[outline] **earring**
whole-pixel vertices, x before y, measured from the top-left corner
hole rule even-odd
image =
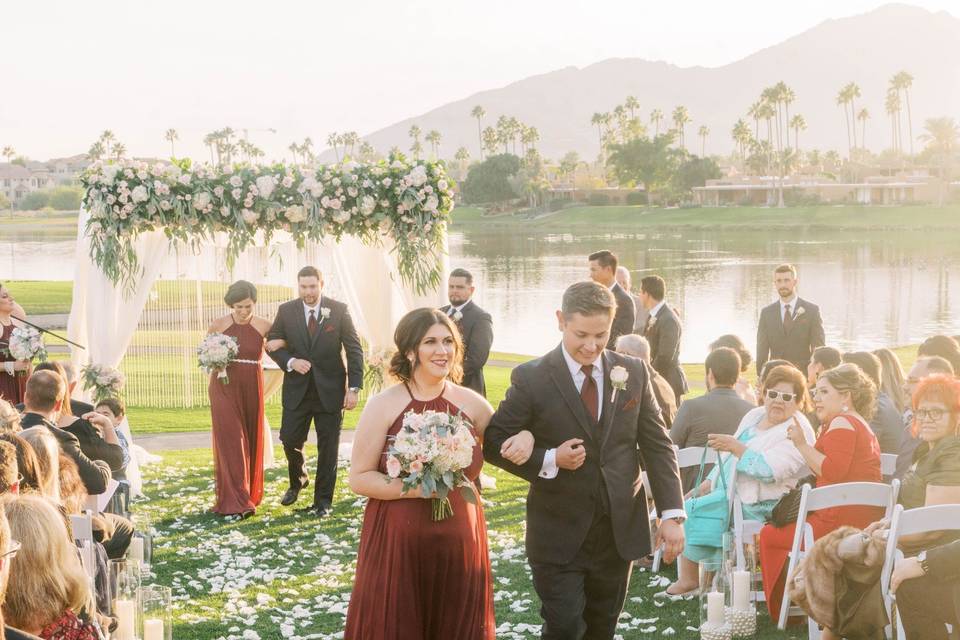
[[[850,410],[849,409],[847,405],[843,405],[841,408],[841,409],[843,413],[846,413]]]

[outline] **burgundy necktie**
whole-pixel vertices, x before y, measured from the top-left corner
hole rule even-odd
[[[592,423],[598,421],[598,390],[596,382],[592,376],[593,365],[582,365],[581,370],[586,377],[581,388],[580,396]]]
[[[317,333],[318,325],[314,310],[311,309],[309,313],[309,318],[307,328],[308,328],[308,332],[311,338]]]
[[[783,321],[783,327],[785,332],[789,332],[792,326],[793,316],[791,308],[791,304],[785,304],[785,311]]]

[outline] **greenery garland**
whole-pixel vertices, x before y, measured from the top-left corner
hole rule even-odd
[[[401,279],[421,294],[439,287],[446,227],[453,205],[453,184],[440,161],[409,161],[399,154],[379,163],[346,163],[329,166],[308,166],[277,164],[270,166],[239,165],[223,170],[206,165],[193,166],[189,160],[150,163],[128,160],[93,164],[80,178],[85,191],[83,203],[90,215],[86,229],[91,245],[91,257],[112,282],[132,288],[142,269],[132,241],[141,233],[161,228],[169,239],[188,243],[196,249],[216,233],[226,233],[228,265],[260,235],[268,245],[275,232],[288,231],[301,249],[305,242],[352,235],[369,245],[380,246],[384,235],[393,239]]]

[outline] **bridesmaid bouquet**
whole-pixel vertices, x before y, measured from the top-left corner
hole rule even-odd
[[[432,520],[439,521],[454,515],[448,496],[450,491],[458,488],[466,501],[476,504],[476,498],[471,481],[465,475],[465,469],[473,462],[473,452],[476,440],[463,416],[429,410],[422,413],[411,411],[405,414],[400,432],[393,436],[387,454],[387,475],[391,478],[402,478],[404,492],[419,488],[424,496],[437,495],[432,501]]]
[[[35,328],[28,326],[14,328],[9,339],[8,350],[11,356],[17,360],[24,361],[31,361],[35,359],[42,361],[47,361],[47,352],[40,332]]]
[[[213,333],[205,337],[197,349],[199,366],[207,374],[217,371],[219,381],[223,384],[229,384],[229,379],[226,370],[227,365],[239,354],[239,346],[236,339],[221,333]]]
[[[105,365],[89,364],[82,369],[83,388],[92,393],[95,402],[99,402],[105,399],[118,396],[124,385],[125,381],[124,375],[116,369]]]

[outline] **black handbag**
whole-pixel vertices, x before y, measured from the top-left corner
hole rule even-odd
[[[768,522],[774,526],[780,528],[796,523],[799,512],[799,508],[802,492],[803,485],[808,484],[812,487],[816,485],[816,476],[810,475],[800,480],[795,487],[782,496],[772,510]]]

